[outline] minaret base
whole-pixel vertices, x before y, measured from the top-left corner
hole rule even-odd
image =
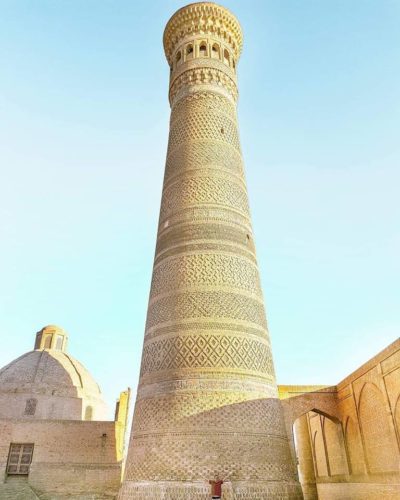
[[[210,500],[210,486],[203,482],[180,482],[176,481],[150,482],[142,482],[124,481],[123,485],[118,496],[118,500]],[[225,482],[222,487],[222,500],[303,500],[302,492],[299,483],[256,481],[244,481],[240,482]]]

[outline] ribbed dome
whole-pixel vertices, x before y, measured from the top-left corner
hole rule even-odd
[[[19,357],[0,370],[0,418],[35,418],[42,419],[103,420],[107,418],[107,406],[104,401],[99,386],[83,365],[66,352],[68,336],[63,329],[55,325],[48,325],[36,334],[35,349]]]
[[[88,371],[84,368],[82,364],[64,352],[55,350],[35,350],[25,354],[10,363],[0,370],[0,392],[30,392],[40,394],[56,395],[61,396],[79,397],[83,389],[86,396],[101,397],[101,392],[99,386]]]

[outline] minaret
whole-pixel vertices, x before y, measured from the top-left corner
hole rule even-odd
[[[242,32],[237,19],[226,9],[213,3],[206,2],[188,5],[177,11],[168,22],[164,34],[164,48],[170,68],[169,98],[171,107],[170,130],[155,257],[142,356],[141,371],[124,480],[119,499],[124,500],[162,499],[181,500],[211,499],[211,487],[222,481],[223,498],[258,499],[302,498],[291,457],[278,396],[253,238],[238,130],[236,107],[238,95],[236,69],[242,46]]]

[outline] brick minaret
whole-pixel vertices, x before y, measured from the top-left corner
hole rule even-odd
[[[236,69],[242,46],[242,31],[236,18],[223,7],[208,2],[189,5],[177,11],[167,24],[164,34],[164,48],[170,68],[169,98],[171,106],[170,129],[156,250],[142,357],[141,371],[124,481],[119,499],[136,499],[205,500],[211,498],[211,483],[223,481],[224,498],[233,498],[233,492],[241,499],[301,498],[287,439],[275,379],[251,224],[238,130],[236,107],[238,95]]]

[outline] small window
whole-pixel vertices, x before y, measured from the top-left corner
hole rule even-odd
[[[227,49],[225,49],[224,52],[224,63],[228,65],[229,67],[230,63],[230,57],[229,53]]]
[[[213,44],[212,49],[212,57],[215,58],[219,59],[220,57],[220,48],[218,44]]]
[[[56,350],[62,350],[63,342],[63,336],[59,335],[57,335],[56,340]]]
[[[51,348],[52,336],[53,335],[46,335],[45,339],[44,346],[45,349],[49,349]]]
[[[93,417],[93,408],[91,406],[87,406],[85,410],[85,418],[83,418],[87,421],[91,421]]]
[[[199,49],[200,55],[200,57],[206,57],[207,55],[207,46],[205,42],[202,42]]]
[[[233,58],[232,63],[233,69],[237,68],[236,67],[236,64],[234,59]]]
[[[180,50],[176,55],[176,64],[178,65],[180,63],[182,55]]]
[[[36,410],[37,403],[37,399],[33,398],[30,398],[26,400],[26,404],[25,408],[24,415],[31,415],[31,416],[35,414]]]
[[[193,58],[193,45],[191,44],[187,46],[186,51],[186,58],[189,59]]]
[[[34,348],[35,350],[40,348],[41,337],[38,333],[36,336],[35,344]]]
[[[7,475],[28,475],[32,458],[34,446],[33,444],[21,444],[11,443],[10,447],[7,465]]]

